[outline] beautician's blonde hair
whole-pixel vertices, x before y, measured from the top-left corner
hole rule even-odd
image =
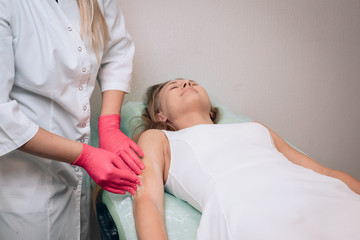
[[[140,135],[145,131],[149,129],[155,129],[172,131],[176,131],[175,127],[169,122],[163,122],[158,120],[156,116],[160,112],[159,99],[159,94],[163,87],[172,80],[162,83],[151,86],[148,88],[144,97],[145,108],[141,117],[142,121],[140,125],[133,131],[137,134],[133,137],[134,141],[137,141]],[[217,107],[211,106],[210,115],[211,119],[213,123],[217,123],[219,118],[219,111]],[[174,80],[186,80],[183,78],[178,78]]]
[[[82,38],[85,34],[91,41],[91,45],[96,55],[98,62],[100,62],[100,50],[103,49],[105,50],[107,46],[109,38],[108,26],[107,25],[104,17],[101,11],[97,0],[76,0],[79,7],[81,16],[81,32]]]

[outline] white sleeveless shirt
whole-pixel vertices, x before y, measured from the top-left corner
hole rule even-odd
[[[174,132],[164,131],[170,143],[171,155],[171,162],[165,189],[177,197],[186,201],[202,213],[197,239],[211,240],[240,239],[304,239],[308,240],[331,239],[360,239],[360,196],[354,193],[340,180],[319,174],[315,172],[292,163],[275,148],[269,131],[261,124],[250,122],[234,124],[207,124],[199,125]]]

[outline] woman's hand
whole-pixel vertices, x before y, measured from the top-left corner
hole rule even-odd
[[[99,148],[101,148],[112,152],[119,156],[127,165],[133,172],[137,174],[141,174],[141,170],[144,169],[144,165],[138,156],[142,157],[143,153],[138,145],[134,142],[131,139],[121,132],[120,127],[120,123],[121,119],[119,114],[109,114],[100,116],[98,125],[99,133]]]
[[[81,153],[77,160],[72,163],[74,165],[80,166],[84,168],[93,180],[99,185],[107,191],[119,194],[123,194],[127,191],[134,195],[137,189],[137,184],[140,185],[140,180],[117,155],[111,152],[101,149],[92,147],[83,143],[83,148]]]

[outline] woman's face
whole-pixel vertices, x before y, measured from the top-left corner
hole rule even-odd
[[[157,115],[160,116],[160,121],[168,121],[172,122],[178,118],[185,116],[190,113],[199,113],[210,114],[211,107],[211,103],[208,95],[205,89],[192,80],[184,80],[179,80],[169,81],[162,89],[159,94],[158,99],[160,113]]]

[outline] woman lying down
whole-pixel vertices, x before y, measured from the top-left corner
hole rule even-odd
[[[194,81],[178,79],[150,87],[147,93],[147,107],[144,114],[146,130],[139,136],[138,143],[144,153],[143,161],[146,167],[142,173],[142,183],[134,197],[133,207],[137,234],[139,239],[168,239],[164,219],[164,188],[177,197],[186,201],[202,213],[197,239],[211,240],[242,239],[285,239],[324,240],[335,239],[360,240],[360,181],[345,173],[327,168],[294,149],[275,133],[260,123],[254,122],[231,124],[214,124],[216,117],[216,109],[212,107],[206,91]]]

